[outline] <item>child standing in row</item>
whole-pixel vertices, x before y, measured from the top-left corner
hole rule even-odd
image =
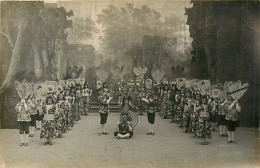
[[[16,106],[16,112],[18,113],[17,116],[17,120],[19,124],[20,142],[20,146],[28,146],[29,127],[30,123],[31,120],[30,115],[29,109],[24,99],[22,99]]]
[[[201,144],[203,145],[207,145],[209,142],[208,143],[207,138],[210,139],[211,137],[211,132],[209,118],[209,111],[208,106],[207,99],[204,95],[202,98],[202,103],[197,107],[197,111],[199,116],[199,137],[203,139],[202,140]]]
[[[54,100],[52,96],[48,96],[46,99],[46,105],[45,105],[43,110],[44,114],[42,129],[41,131],[40,138],[44,138],[46,139],[46,143],[45,141],[44,145],[48,145],[46,144],[52,145],[52,139],[55,138],[56,132],[56,127],[54,119],[55,119],[56,107],[55,103],[54,105]]]

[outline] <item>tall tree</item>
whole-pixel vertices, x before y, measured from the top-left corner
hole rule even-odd
[[[0,93],[10,86],[23,65],[31,70],[38,80],[43,79],[54,79],[56,72],[55,62],[59,61],[56,56],[61,51],[60,58],[62,55],[63,45],[66,41],[67,36],[64,30],[72,26],[72,22],[66,18],[74,14],[72,11],[68,12],[63,8],[44,8],[44,2],[7,2],[1,2],[1,27],[0,34],[5,37],[12,48],[11,53],[11,57],[6,56],[10,61],[7,73],[0,89]],[[29,65],[31,61],[28,60],[31,58],[33,59],[33,64]]]
[[[259,1],[212,1],[208,2],[204,1],[192,1],[193,7],[186,9],[186,13],[188,17],[187,22],[189,26],[191,36],[193,39],[192,45],[193,49],[193,62],[196,69],[195,77],[200,78],[209,78],[213,81],[221,81],[219,82],[240,80],[243,82],[248,82],[250,87],[245,95],[243,96],[241,101],[243,108],[241,116],[241,124],[248,126],[258,126],[258,122],[259,114],[257,113],[259,105],[259,72],[257,69],[257,63],[258,59],[256,59],[258,53],[255,50],[256,40],[258,27],[253,30],[256,25],[256,21],[260,13],[260,5]]]
[[[0,93],[1,93],[12,84],[12,82],[14,79],[21,60],[21,54],[23,46],[26,40],[25,36],[25,31],[27,27],[30,18],[29,15],[35,10],[31,11],[30,8],[36,4],[33,2],[27,2],[29,3],[21,2],[1,2],[1,22],[4,26],[5,30],[1,30],[2,34],[3,34],[7,37],[9,44],[13,47],[11,56],[10,63],[5,79],[2,84],[0,88]],[[35,8],[36,11],[39,8]]]
[[[53,79],[53,80],[57,79],[57,72],[56,72],[60,63],[60,58],[57,58],[57,56],[58,52],[63,50],[63,46],[66,41],[67,35],[64,30],[72,26],[72,21],[67,19],[67,17],[69,17],[73,15],[73,11],[67,12],[66,12],[65,8],[61,7],[62,8],[45,8],[40,12],[41,22],[42,27],[41,27],[40,31],[40,35],[39,40],[40,38],[39,46],[42,53],[42,59],[44,63],[44,67],[46,72],[46,77],[49,79]]]

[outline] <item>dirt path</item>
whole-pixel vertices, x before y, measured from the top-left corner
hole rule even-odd
[[[213,133],[213,138],[210,145],[204,146],[199,144],[200,140],[193,138],[191,134],[186,134],[175,124],[170,124],[168,120],[164,120],[156,116],[155,132],[156,136],[148,136],[144,134],[149,130],[146,116],[139,116],[139,123],[135,129],[133,138],[129,140],[118,140],[112,136],[120,114],[113,113],[109,114],[107,128],[109,135],[98,136],[99,124],[99,114],[94,113],[82,118],[71,131],[64,135],[64,138],[53,140],[53,146],[43,146],[44,140],[39,138],[39,131],[35,133],[35,137],[29,139],[29,147],[19,147],[19,141],[18,130],[0,130],[0,168],[4,167],[9,168],[17,167],[21,168],[26,167],[39,168],[43,167],[62,168],[82,167],[93,168],[99,167],[114,168],[131,168],[184,167],[194,168],[197,167],[243,167],[246,165],[254,168],[260,160],[259,156],[260,146],[259,144],[260,140],[258,130],[247,128],[238,128],[236,138],[239,144],[227,144],[226,138],[222,138],[218,137],[218,133]]]

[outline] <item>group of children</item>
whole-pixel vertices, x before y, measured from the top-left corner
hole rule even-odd
[[[146,135],[154,135],[153,127],[155,116],[155,112],[158,112],[162,119],[171,119],[171,123],[179,124],[180,128],[185,130],[186,133],[194,134],[194,137],[202,139],[201,144],[205,145],[209,144],[208,139],[211,139],[211,132],[216,130],[218,124],[219,128],[220,137],[228,137],[228,143],[234,143],[234,134],[241,109],[238,100],[233,99],[230,93],[227,93],[227,99],[206,95],[202,95],[200,91],[189,88],[183,86],[178,88],[176,84],[168,82],[167,83],[163,83],[147,88],[143,85],[130,85],[124,84],[119,89],[119,105],[122,111],[135,110],[139,111],[141,115],[143,111],[147,111],[147,116],[150,126],[150,130]]]
[[[117,129],[114,134],[118,138],[129,138],[133,136],[133,127],[129,121],[129,110],[138,111],[141,116],[143,112],[147,111],[147,118],[150,125],[150,131],[145,135],[155,135],[153,128],[155,121],[155,113],[158,112],[162,119],[171,119],[171,123],[179,124],[180,128],[185,130],[186,133],[192,133],[194,137],[201,138],[201,145],[208,145],[208,139],[211,139],[211,132],[216,130],[217,123],[219,128],[220,137],[228,137],[228,143],[234,143],[234,134],[241,109],[237,99],[234,100],[230,93],[225,101],[222,97],[215,97],[202,93],[198,90],[187,88],[183,86],[179,87],[174,83],[166,82],[160,84],[154,85],[148,87],[144,84],[137,84],[129,85],[126,83],[119,85],[118,93],[119,99],[118,103],[121,114],[121,120],[117,125]],[[83,115],[87,115],[90,110],[90,97],[92,94],[92,90],[88,88],[88,83],[82,84],[71,85],[55,91],[49,91],[44,98],[40,98],[33,94],[17,103],[16,110],[18,114],[17,120],[20,126],[20,133],[21,141],[20,146],[28,146],[28,136],[33,137],[35,128],[41,129],[40,138],[46,138],[45,145],[52,145],[52,138],[62,138],[62,135],[68,131],[70,127],[74,126],[75,121],[79,121]],[[109,111],[109,104],[112,99],[111,92],[107,87],[107,83],[103,83],[103,87],[98,90],[98,98],[101,128],[98,135],[107,134],[105,128]]]
[[[72,85],[68,87],[64,87],[59,90],[51,90],[43,97],[36,96],[36,95],[33,91],[28,98],[22,100],[16,105],[17,119],[19,124],[20,136],[21,141],[20,146],[28,146],[28,137],[34,137],[34,130],[41,130],[40,137],[46,139],[45,145],[52,145],[52,139],[57,138],[62,138],[63,134],[70,130],[70,127],[73,127],[76,121],[79,121],[83,115],[87,115],[90,110],[90,97],[93,91],[89,89],[87,82],[83,85],[77,84],[76,86]],[[38,88],[39,90],[42,88]]]

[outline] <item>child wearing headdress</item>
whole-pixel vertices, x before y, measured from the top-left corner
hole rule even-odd
[[[156,104],[155,99],[156,101],[156,96],[152,94],[150,94],[145,97],[147,98],[142,98],[143,101],[146,102],[147,106],[146,104],[147,110],[147,115],[148,121],[150,125],[150,129],[148,133],[145,134],[148,135],[155,135],[155,133],[153,129],[153,128],[155,121],[155,112]]]
[[[175,113],[176,111],[175,116],[175,121],[177,124],[181,124],[181,117],[183,109],[184,108],[182,98],[178,89],[175,97],[175,103],[176,101],[175,106]]]
[[[201,96],[200,92],[195,92],[195,99],[193,103],[193,107],[194,107],[193,111],[191,115],[191,117],[192,115],[191,120],[192,131],[194,134],[195,139],[197,137],[199,137],[199,115],[196,109],[201,103]]]
[[[70,89],[66,89],[65,92],[65,104],[67,112],[66,115],[67,120],[66,124],[67,122],[67,127],[70,128],[68,127],[73,127],[74,125],[74,119],[72,107],[73,100],[70,95]]]
[[[144,86],[142,85],[140,85],[139,100],[138,98],[139,103],[137,104],[139,104],[138,109],[139,111],[139,115],[143,115],[144,111],[145,111],[145,105],[142,100],[142,98],[145,98],[146,96],[146,91]]]
[[[44,114],[42,129],[41,131],[40,138],[45,138],[46,140],[47,141],[43,144],[45,145],[50,144],[48,145],[52,145],[52,139],[55,138],[56,134],[56,125],[54,120],[55,118],[56,110],[56,106],[53,97],[49,95],[46,99],[46,105],[45,105],[43,110]]]
[[[109,111],[108,106],[110,102],[112,99],[112,97],[110,95],[109,91],[108,91],[106,83],[103,84],[103,88],[102,90],[98,96],[99,107],[100,119],[101,128],[99,133],[97,134],[101,136],[103,134],[108,134],[105,130],[105,126],[107,122],[107,119]]]
[[[63,134],[67,132],[66,115],[66,111],[65,107],[66,108],[65,104],[64,97],[63,93],[59,93],[57,96],[56,109],[55,120],[56,124],[57,136],[58,138],[62,138]]]
[[[91,91],[88,87],[88,85],[89,84],[85,83],[82,91],[83,105],[84,114],[85,116],[89,113],[91,109],[90,102],[90,97],[92,94],[92,89]]]
[[[184,123],[183,125],[185,129],[185,131],[187,134],[190,130],[190,126],[191,120],[190,116],[192,109],[193,111],[192,104],[192,96],[191,98],[192,94],[191,91],[188,90],[186,93],[186,98],[184,102],[184,111],[183,115],[184,113],[183,118]]]
[[[201,144],[203,145],[207,145],[209,142],[208,143],[207,139],[211,139],[211,127],[209,118],[210,116],[209,112],[208,101],[206,96],[204,96],[203,95],[201,104],[198,105],[200,106],[197,106],[196,110],[199,116],[199,136],[202,140]]]
[[[184,87],[181,87],[180,90],[180,94],[181,102],[179,106],[180,109],[179,114],[180,122],[180,126],[178,127],[183,128],[184,126],[184,105],[186,101],[186,92]]]
[[[208,104],[209,108],[210,120],[212,128],[212,132],[213,130],[215,133],[216,129],[216,125],[217,117],[216,119],[217,115],[218,107],[217,102],[214,98],[210,98],[209,96],[208,100],[209,98]]]
[[[176,98],[175,100],[176,94],[176,85],[172,85],[171,90],[169,97],[170,106],[171,116],[171,123],[175,122],[175,118],[176,110],[175,112],[176,108]]]
[[[123,98],[122,101],[122,103],[120,105],[121,113],[129,113],[129,111],[133,108],[132,99],[129,93],[126,93]]]
[[[220,133],[219,136],[222,137],[227,137],[226,130],[226,125],[227,123],[225,117],[226,117],[227,101],[224,101],[224,99],[220,99],[219,103],[218,104],[219,107],[217,108],[219,108],[218,113],[218,117],[219,133]]]
[[[77,115],[77,108],[75,102],[75,88],[73,87],[71,87],[70,92],[70,98],[71,110],[73,118],[73,121],[78,121],[79,119]]]
[[[43,113],[43,103],[41,99],[37,99],[36,102],[36,109],[37,113],[36,118],[36,126],[37,130],[40,130],[42,127]]]
[[[81,93],[81,90],[80,89],[76,89],[75,99],[74,106],[75,104],[75,109],[76,113],[74,114],[76,114],[75,118],[76,116],[76,121],[80,120],[82,118],[79,116],[84,115],[83,106],[83,101]]]
[[[239,114],[241,111],[241,106],[239,104],[237,99],[234,100],[230,93],[228,94],[228,98],[226,102],[227,104],[226,111],[226,115],[225,119],[227,120],[228,134],[228,143],[234,143],[234,136],[237,125],[237,123],[239,119]]]
[[[170,94],[168,85],[166,83],[161,89],[161,96],[160,94],[161,100],[161,108],[160,106],[161,111],[160,116],[164,119],[168,119],[170,116],[169,111],[170,113],[169,108],[169,95],[170,97],[169,93]]]
[[[29,137],[33,137],[34,135],[34,131],[36,124],[37,111],[36,106],[35,98],[36,97],[32,96],[27,100],[27,105],[29,110],[31,119],[29,129]]]
[[[20,141],[20,146],[28,146],[29,127],[31,119],[30,116],[29,108],[28,107],[25,100],[23,99],[16,105],[16,109],[15,107],[17,114],[17,120],[19,124]]]

